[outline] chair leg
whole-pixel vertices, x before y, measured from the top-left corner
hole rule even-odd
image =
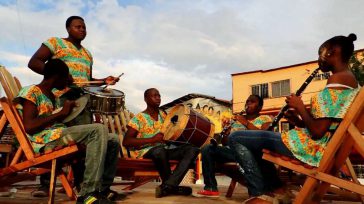
[[[48,204],[54,204],[55,189],[56,181],[56,161],[57,163],[56,159],[53,159],[52,162],[51,175],[50,184],[49,193],[49,197]]]
[[[233,179],[232,178],[227,192],[225,196],[227,198],[231,198],[233,193],[236,186],[237,181]]]
[[[346,165],[349,171],[353,181],[358,184],[360,184],[359,179],[358,181],[358,177],[357,177],[351,162],[349,158],[347,158],[346,161]],[[358,194],[358,196],[362,203],[364,203],[364,196]]]
[[[307,178],[302,188],[299,192],[294,201],[294,204],[301,204],[310,203],[312,198],[312,194],[314,190],[315,187],[317,186],[318,182],[317,180],[313,178],[307,177]]]
[[[63,187],[64,188],[67,195],[71,200],[76,200],[77,198],[75,191],[74,191],[69,182],[69,180],[64,173],[65,172],[61,172],[59,175],[59,177]]]

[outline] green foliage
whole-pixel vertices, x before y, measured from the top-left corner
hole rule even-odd
[[[350,66],[352,71],[356,77],[360,85],[363,86],[364,84],[364,51],[360,51],[362,52],[357,52],[351,57],[350,62],[349,60]]]

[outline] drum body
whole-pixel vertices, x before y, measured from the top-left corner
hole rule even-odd
[[[97,113],[110,114],[115,114],[119,113],[121,108],[124,107],[125,103],[125,97],[124,93],[118,90],[112,89],[107,89],[103,90],[102,87],[90,86],[89,87],[85,87],[83,88],[84,92],[90,95],[90,98],[88,106],[89,106],[91,112]]]
[[[214,134],[214,125],[207,118],[188,107],[182,104],[178,104],[172,108],[166,118],[164,123],[162,127],[162,132],[164,132],[164,139],[179,142],[184,142],[192,144],[197,147],[201,147],[206,144],[210,142],[210,139],[212,139]]]

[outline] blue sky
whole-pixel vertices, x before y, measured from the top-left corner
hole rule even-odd
[[[60,1],[46,0],[0,0],[0,22],[2,26],[0,33],[0,64],[5,66],[26,85],[38,83],[42,78],[28,69],[27,64],[31,56],[47,38],[55,36],[66,37],[65,20],[72,15],[80,15],[85,18],[88,34],[82,45],[90,50],[94,58],[94,74],[98,77],[126,73],[119,83],[113,87],[126,93],[126,106],[135,113],[144,109],[143,93],[146,88],[155,87],[161,91],[163,104],[189,93],[198,93],[210,95],[227,100],[231,100],[231,73],[262,69],[267,69],[300,63],[317,59],[317,48],[324,41],[336,35],[347,35],[352,32],[357,34],[358,39],[355,43],[356,49],[364,48],[364,35],[362,1],[358,0],[345,1],[335,0],[274,0],[247,0],[241,1],[219,0],[157,0],[141,1],[133,0],[127,1],[105,0],[101,1],[71,0]]]

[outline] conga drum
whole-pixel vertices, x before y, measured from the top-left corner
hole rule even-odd
[[[172,141],[178,143],[189,143],[197,147],[201,147],[206,144],[210,142],[213,137],[214,133],[214,124],[209,121],[206,117],[193,110],[187,106],[182,104],[178,104],[171,109],[166,118],[161,130],[164,134],[164,139],[167,141]]]

